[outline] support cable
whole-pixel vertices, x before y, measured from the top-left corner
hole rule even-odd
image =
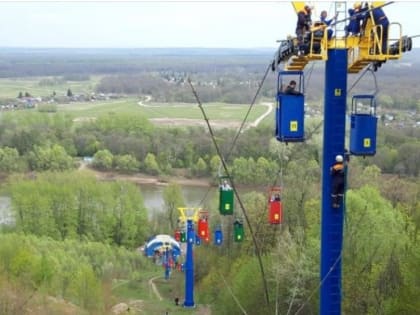
[[[213,131],[208,118],[203,107],[198,95],[189,77],[188,82],[196,99],[196,100],[205,120],[212,140],[215,147],[217,153],[220,159],[226,175],[230,178],[231,185],[235,195],[237,199],[246,221],[256,250],[258,260],[261,273],[266,300],[267,305],[269,305],[269,298],[267,282],[265,275],[264,269],[261,256],[261,251],[259,247],[258,243],[253,231],[250,221],[238,192],[225,162],[215,138]]]
[[[249,315],[240,303],[238,299],[235,295],[225,279],[223,275],[219,272],[219,275],[222,279],[224,283],[230,294],[244,315]]]
[[[368,71],[369,71],[373,74],[374,78],[375,87],[375,91],[374,95],[376,95],[378,92],[379,91],[377,82],[376,77],[372,68],[371,69],[372,65],[371,63],[360,75],[347,91],[347,94],[354,88]]]
[[[266,70],[255,94],[246,114],[236,134],[229,150],[227,154],[226,155],[226,160],[228,160],[230,156],[243,129],[250,113],[254,105],[268,74],[271,67],[271,62],[270,62]],[[210,187],[198,204],[198,206],[202,204],[206,199],[211,189]],[[219,177],[220,175],[220,169],[222,165],[220,165],[219,168]],[[218,154],[221,159],[222,159],[222,156]]]
[[[251,103],[245,116],[235,136],[230,149],[226,155],[226,161],[229,158],[233,150],[245,124],[252,109],[255,104],[257,98],[266,79],[270,69],[271,69],[271,64],[270,62],[260,83]]]
[[[309,84],[311,77],[315,64],[315,63],[314,61],[311,65],[311,67],[308,72],[310,73],[304,76],[308,77],[307,78],[305,84],[305,90],[307,90],[309,86]]]
[[[337,258],[334,263],[331,267],[328,272],[324,277],[319,283],[315,289],[313,290],[305,301],[300,307],[294,314],[295,315],[299,314],[302,309],[307,305],[312,298],[315,293],[317,293],[322,285],[327,279],[331,273],[335,268],[338,263],[341,259],[343,251],[341,251],[339,256]]]

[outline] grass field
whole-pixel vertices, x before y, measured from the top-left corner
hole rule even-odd
[[[62,96],[66,95],[68,89],[70,88],[73,94],[87,94],[93,92],[95,87],[101,78],[96,76],[91,76],[89,81],[68,81],[64,83],[49,85],[39,85],[40,81],[44,79],[53,79],[53,77],[39,77],[17,78],[0,78],[0,98],[16,98],[21,91],[24,95],[26,91],[35,97],[42,96],[40,97],[52,95],[55,90],[57,95]]]
[[[77,121],[94,118],[107,113],[126,113],[135,115],[138,113],[150,119],[154,119],[154,123],[162,124],[195,125],[199,123],[204,123],[203,115],[196,103],[158,103],[149,99],[142,103],[139,98],[131,97],[125,97],[120,99],[104,100],[98,100],[91,102],[73,102],[66,104],[61,104],[57,105],[57,111],[68,114]],[[0,98],[16,98],[21,91],[24,95],[26,91],[35,97],[39,96],[43,97],[52,95],[54,91],[57,96],[65,96],[69,87],[74,95],[81,94],[87,95],[94,91],[95,87],[101,78],[100,76],[90,76],[89,81],[60,81],[58,77],[39,77],[17,78],[6,78],[0,79]],[[227,125],[235,121],[238,126],[245,117],[249,109],[249,104],[204,103],[203,107],[209,119],[220,121],[219,125],[223,126],[225,121]],[[255,105],[252,109],[247,119],[247,123],[252,123],[259,117],[265,113],[269,108],[265,105]],[[43,85],[39,83],[46,80],[53,82],[62,82],[58,84]],[[272,120],[272,114],[267,118]],[[186,119],[191,121],[185,122]]]
[[[166,104],[158,103],[147,103],[147,106],[140,106],[137,99],[130,98],[124,99],[104,101],[73,103],[58,105],[58,112],[63,112],[69,114],[75,118],[97,117],[102,114],[107,113],[130,113],[134,114],[138,113],[150,119],[159,118],[181,118],[202,120],[203,116],[199,108],[196,104],[170,103]],[[249,108],[249,105],[235,105],[219,103],[202,104],[206,113],[210,119],[233,121],[242,121],[244,118]],[[255,105],[252,110],[247,121],[253,121],[263,114],[267,110],[267,106],[259,105]]]

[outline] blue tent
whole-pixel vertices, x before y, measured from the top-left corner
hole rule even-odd
[[[144,248],[144,252],[147,257],[153,257],[156,251],[163,252],[167,249],[171,249],[173,257],[181,255],[181,250],[180,245],[174,238],[168,235],[162,235],[157,235],[149,239]]]

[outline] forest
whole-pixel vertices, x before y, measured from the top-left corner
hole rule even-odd
[[[0,155],[1,195],[10,198],[14,224],[0,226],[0,314],[110,314],[114,304],[132,299],[142,300],[142,306],[134,314],[159,314],[169,309],[172,314],[194,314],[173,305],[174,293],[182,296],[183,284],[182,273],[159,285],[164,292],[165,301],[159,302],[149,295],[148,280],[164,272],[137,251],[152,234],[172,234],[178,223],[178,207],[186,206],[178,178],[194,179],[208,183],[209,189],[217,189],[220,160],[207,129],[201,126],[164,126],[155,124],[140,113],[111,111],[98,113],[92,120],[77,120],[56,103],[50,112],[35,108],[19,110],[2,110],[0,116]],[[244,243],[234,243],[232,236],[233,217],[219,215],[217,198],[204,198],[201,207],[209,210],[211,229],[222,223],[226,240],[222,248],[206,244],[195,248],[195,279],[197,304],[208,306],[215,315],[257,314],[318,314],[321,189],[322,126],[320,117],[310,117],[306,123],[307,140],[301,144],[285,144],[274,140],[271,116],[256,127],[243,130],[235,143],[236,129],[228,126],[214,130],[215,139],[239,190],[242,202],[248,214],[264,267],[269,299],[267,303],[254,244],[246,227]],[[391,110],[396,117],[411,117],[411,122],[388,124],[379,120],[377,152],[373,157],[350,157],[347,184],[343,256],[343,314],[416,314],[420,306],[417,297],[420,291],[420,250],[418,233],[420,226],[420,130],[416,123],[420,101],[415,75],[420,65],[420,58],[413,52],[398,62],[386,64],[378,71],[379,101],[383,110]],[[151,96],[154,101],[169,104],[176,102],[194,104],[195,100],[185,80],[191,75],[202,101],[249,105],[270,57],[270,52],[257,50],[177,51],[87,51],[77,54],[59,50],[26,54],[12,50],[2,52],[1,78],[16,80],[13,91],[25,92],[24,79],[37,81],[42,92],[60,88],[65,94],[71,82],[91,86],[92,93],[117,93],[121,98]],[[165,184],[162,196],[164,205],[160,212],[151,214],[144,203],[141,188],[127,180],[103,180],[95,175],[111,173],[127,178],[134,176],[154,176]],[[283,186],[284,224],[272,227],[267,221],[267,190],[274,185]],[[310,75],[307,100],[322,107],[323,70],[319,65]],[[274,98],[275,74],[263,88],[258,103]],[[374,86],[370,80],[357,86],[357,91],[371,90]],[[4,104],[19,97],[17,92],[15,97],[0,97]],[[84,169],[84,157],[91,157],[93,162]],[[70,100],[66,106],[88,106]],[[240,207],[235,207],[235,216],[241,216]]]

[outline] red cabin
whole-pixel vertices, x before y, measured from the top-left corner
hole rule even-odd
[[[197,224],[197,233],[199,238],[207,243],[210,241],[210,236],[208,218],[209,218],[208,211],[202,210],[200,210],[199,214],[199,218]]]
[[[207,241],[209,238],[209,229],[207,217],[203,217],[198,220],[198,234],[200,238]]]
[[[180,242],[181,238],[181,232],[180,230],[176,230],[174,234],[174,237],[176,241]]]
[[[283,220],[283,213],[281,197],[280,193],[282,188],[278,187],[274,187],[270,190],[269,199],[270,197],[269,202],[268,208],[269,212],[269,223],[272,224],[281,224]]]

